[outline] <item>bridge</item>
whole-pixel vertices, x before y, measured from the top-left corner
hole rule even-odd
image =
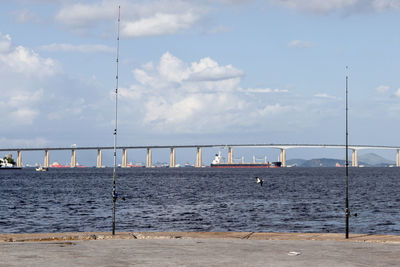
[[[169,167],[176,167],[176,150],[184,148],[196,148],[196,160],[195,167],[202,167],[202,150],[205,148],[228,148],[228,163],[233,163],[234,156],[234,148],[271,148],[280,150],[280,160],[282,163],[282,167],[286,167],[286,152],[288,149],[303,148],[322,148],[345,149],[345,145],[331,144],[210,144],[206,145],[172,145],[150,146],[118,146],[117,149],[122,151],[122,158],[121,167],[128,167],[128,150],[147,150],[145,167],[149,168],[153,167],[152,160],[152,149],[170,149],[170,160]],[[17,166],[22,168],[22,152],[37,151],[44,151],[44,167],[50,167],[50,151],[65,150],[71,150],[71,156],[70,167],[77,167],[77,150],[97,150],[97,162],[96,167],[103,167],[102,162],[102,150],[112,150],[115,148],[111,146],[92,146],[80,147],[72,146],[70,147],[52,147],[30,148],[0,148],[0,151],[13,152],[17,152]],[[386,146],[364,145],[349,145],[349,148],[352,152],[351,167],[358,167],[358,151],[363,149],[384,150],[396,150],[396,167],[400,167],[400,146]]]

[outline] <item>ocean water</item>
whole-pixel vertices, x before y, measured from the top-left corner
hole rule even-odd
[[[154,169],[134,168],[117,170],[117,193],[127,199],[117,201],[116,231],[240,231],[263,232],[298,232],[343,233],[345,228],[345,168],[291,168],[267,169],[158,168]],[[37,172],[33,169],[0,170],[0,233],[29,233],[85,231],[111,231],[112,205],[112,168],[99,169],[93,168],[77,168],[73,169],[51,169],[47,172]],[[400,235],[400,168],[350,168],[350,210],[359,216],[350,218],[350,233]],[[255,180],[256,175],[264,179],[264,185],[260,186]]]

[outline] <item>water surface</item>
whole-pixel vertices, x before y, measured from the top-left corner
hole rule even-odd
[[[263,232],[344,232],[345,178],[345,168],[296,168],[262,169],[160,168],[154,169],[136,168],[132,169],[118,169],[117,174],[118,193],[127,199],[117,201],[117,231],[240,231]],[[0,233],[68,232],[75,231],[111,231],[112,201],[112,169],[76,168],[74,169],[51,169],[47,172],[37,172],[33,169],[13,170],[0,170]],[[400,235],[400,195],[398,191],[400,184],[400,168],[356,168],[350,170],[350,205],[353,213],[358,213],[358,217],[352,217],[350,223],[351,233],[391,234]],[[262,187],[255,182],[255,175],[265,179]]]

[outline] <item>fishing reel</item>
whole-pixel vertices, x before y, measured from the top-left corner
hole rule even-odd
[[[346,217],[350,218],[351,217],[356,217],[359,215],[356,213],[352,214],[349,209],[345,209],[345,213]]]
[[[125,197],[119,197],[116,191],[114,189],[112,194],[113,196],[113,201],[117,201],[115,200],[120,199],[124,201],[126,200]]]

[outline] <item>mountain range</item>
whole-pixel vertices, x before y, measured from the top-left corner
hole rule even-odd
[[[290,159],[286,161],[287,166],[308,167],[334,167],[339,165],[344,166],[346,161],[341,159],[323,158],[317,158],[315,159],[306,160],[304,159]],[[387,167],[393,165],[395,165],[395,161],[389,160],[385,158],[374,153],[363,154],[358,156],[358,160],[359,166],[376,167]],[[349,166],[351,166],[351,155],[349,161]]]

